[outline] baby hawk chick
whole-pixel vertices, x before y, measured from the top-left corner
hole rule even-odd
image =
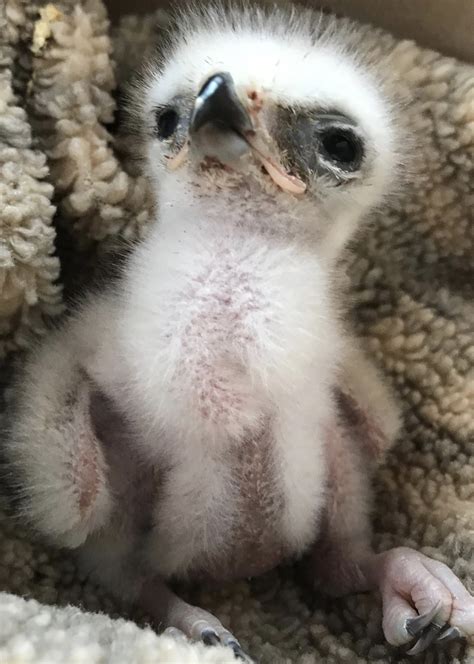
[[[340,253],[371,211],[392,190],[397,179],[399,138],[393,111],[377,82],[333,29],[321,30],[316,14],[252,9],[228,12],[215,7],[183,18],[161,62],[150,64],[130,95],[134,104],[132,121],[142,129],[148,170],[157,198],[156,223],[133,251],[118,281],[91,296],[33,353],[20,380],[18,399],[5,449],[20,514],[39,532],[57,545],[78,548],[82,564],[112,591],[142,605],[160,626],[177,628],[193,639],[231,646],[238,657],[245,658],[237,640],[214,616],[179,599],[167,584],[176,579],[225,580],[261,574],[286,560],[308,554],[315,586],[335,594],[378,589],[382,597],[384,634],[392,645],[412,644],[411,653],[420,652],[433,641],[474,634],[474,599],[446,566],[406,547],[375,554],[369,541],[370,466],[389,446],[397,433],[398,413],[386,389],[342,325],[337,285]]]

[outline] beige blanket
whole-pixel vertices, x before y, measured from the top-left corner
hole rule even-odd
[[[395,544],[410,544],[449,564],[474,593],[474,255],[473,190],[474,160],[474,68],[368,27],[365,38],[377,53],[389,55],[392,70],[409,90],[411,101],[405,112],[418,138],[419,171],[413,176],[401,203],[379,215],[363,239],[350,266],[356,325],[369,350],[392,380],[403,402],[406,424],[399,443],[377,476],[375,508],[376,546],[382,550]],[[109,26],[100,0],[60,0],[38,12],[31,0],[4,0],[0,7],[0,349],[2,353],[26,345],[30,331],[42,332],[45,318],[61,310],[61,289],[56,283],[60,262],[52,254],[56,231],[52,224],[54,202],[58,227],[66,230],[73,256],[80,257],[72,276],[80,280],[83,248],[90,250],[116,236],[134,237],[147,225],[150,203],[144,180],[121,161],[104,126],[113,117],[114,59],[120,61],[120,76],[151,36],[153,23],[129,18],[116,33],[114,56]],[[0,664],[27,664],[173,662],[178,664],[233,661],[226,652],[171,641],[128,623],[96,614],[125,615],[125,610],[78,575],[70,556],[29,542],[27,534],[0,514],[0,591],[0,660]],[[474,662],[474,644],[454,643],[435,657],[432,652],[411,660],[383,643],[378,598],[367,594],[335,601],[313,596],[299,585],[291,567],[250,582],[227,585],[218,592],[195,591],[189,597],[215,612],[262,664],[335,662]],[[132,33],[135,46],[127,49]]]

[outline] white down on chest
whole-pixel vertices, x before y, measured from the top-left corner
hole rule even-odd
[[[223,556],[233,546],[232,533],[239,534],[239,491],[231,463],[232,451],[269,426],[275,477],[272,486],[281,505],[277,529],[288,550],[299,551],[313,539],[324,496],[325,482],[324,436],[331,416],[330,392],[340,347],[337,322],[329,304],[327,279],[314,254],[297,245],[260,232],[245,232],[224,220],[218,235],[213,221],[182,223],[178,221],[161,229],[138,249],[129,270],[125,301],[119,308],[115,341],[120,361],[101,375],[113,376],[115,394],[119,392],[128,412],[134,413],[144,453],[166,471],[155,512],[155,530],[150,555],[163,575],[185,572],[202,559]]]

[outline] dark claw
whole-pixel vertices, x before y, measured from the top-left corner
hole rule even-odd
[[[424,631],[413,647],[408,650],[407,653],[409,655],[416,655],[422,652],[428,648],[433,642],[437,641],[440,633],[444,626],[441,626],[434,623],[431,623]]]
[[[420,615],[415,618],[408,619],[406,622],[406,628],[408,632],[411,636],[415,636],[419,634],[422,630],[430,624],[438,613],[441,606],[441,602],[437,602],[439,603],[431,610],[425,614]]]
[[[205,646],[209,646],[224,645],[230,647],[233,651],[235,658],[248,664],[252,664],[252,660],[245,654],[238,641],[234,638],[227,638],[221,639],[217,633],[211,629],[206,629],[201,632],[201,639]]]
[[[202,641],[205,645],[209,646],[213,646],[221,644],[221,640],[216,632],[210,629],[202,630],[201,637]]]
[[[447,627],[440,635],[436,641],[445,643],[455,639],[463,637],[460,631],[457,627]]]
[[[237,641],[233,641],[231,640],[225,645],[228,645],[233,651],[235,658],[247,663],[251,661],[246,655]]]

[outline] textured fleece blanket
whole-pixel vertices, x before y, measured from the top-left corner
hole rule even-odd
[[[472,217],[474,161],[474,68],[367,26],[363,37],[377,56],[388,55],[390,72],[410,94],[405,114],[418,139],[417,168],[399,204],[383,212],[361,240],[350,263],[354,322],[368,349],[392,381],[404,405],[405,427],[395,449],[377,474],[374,516],[376,548],[410,544],[451,565],[473,593],[474,587],[474,226]],[[23,0],[3,0],[0,11],[0,350],[3,355],[26,344],[31,332],[43,333],[46,319],[61,311],[60,259],[53,251],[57,233],[67,235],[68,261],[63,260],[63,274],[80,280],[86,253],[116,237],[136,238],[149,219],[150,202],[145,181],[123,158],[106,127],[113,118],[116,77],[126,76],[134,58],[153,37],[155,21],[128,17],[112,34],[101,0],[61,0],[45,7]],[[209,649],[157,636],[140,615],[129,613],[78,574],[71,556],[33,542],[0,511],[0,604],[0,664],[27,664],[170,662],[199,664],[233,662],[226,650]],[[263,664],[296,663],[435,662],[474,663],[474,644],[452,643],[446,649],[411,659],[383,643],[379,601],[373,594],[334,600],[314,596],[300,585],[291,566],[250,582],[232,583],[216,591],[204,587],[189,592],[188,597],[213,611],[238,635],[246,649]]]

